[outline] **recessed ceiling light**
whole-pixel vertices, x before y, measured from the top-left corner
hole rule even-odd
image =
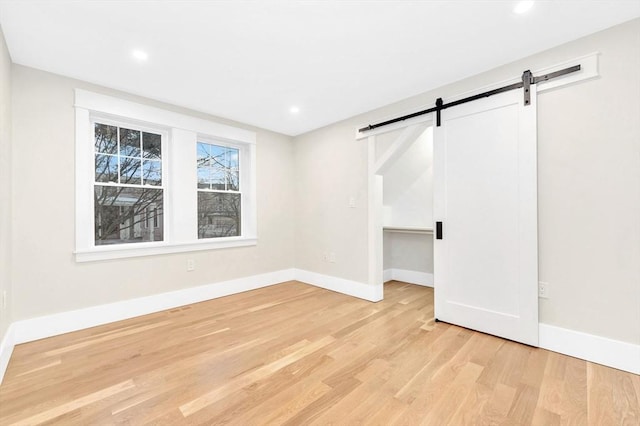
[[[298,107],[296,106],[292,106],[289,111],[290,111],[291,114],[298,114],[300,111]]]
[[[516,3],[513,10],[515,14],[523,14],[530,10],[533,6],[534,4],[534,0],[524,0]]]
[[[146,52],[139,49],[134,49],[132,52],[132,54],[133,58],[141,62],[145,61],[148,59],[148,55]]]

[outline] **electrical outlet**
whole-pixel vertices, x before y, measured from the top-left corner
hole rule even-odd
[[[188,259],[187,262],[187,271],[189,272],[194,271],[196,266],[195,264],[195,260],[193,259]]]
[[[352,196],[352,197],[349,198],[349,207],[351,208],[355,208],[356,206],[356,198]]]
[[[539,282],[539,288],[538,286],[539,294],[539,298],[545,298],[545,299],[549,298],[549,284],[545,282]]]
[[[7,292],[8,291],[4,290],[2,292],[2,308],[5,309],[6,309],[7,305]]]
[[[335,263],[336,261],[336,256],[334,252],[330,252],[329,255],[329,259],[327,260],[331,263]]]
[[[329,262],[329,254],[325,252],[324,254],[323,252],[323,261],[325,262]]]

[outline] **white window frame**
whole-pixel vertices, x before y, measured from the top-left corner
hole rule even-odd
[[[75,258],[77,262],[82,262],[244,246],[257,245],[256,202],[256,134],[250,131],[190,116],[83,90],[75,89],[76,139],[75,153],[76,201],[75,215],[76,237]],[[129,125],[157,132],[162,130],[162,161],[164,234],[163,241],[96,246],[94,239],[94,208],[93,204],[94,178],[94,132],[93,125],[94,121],[103,122],[108,121],[117,125]],[[242,193],[242,227],[240,236],[198,239],[197,230],[197,189],[196,150],[198,141],[227,143],[240,150]]]

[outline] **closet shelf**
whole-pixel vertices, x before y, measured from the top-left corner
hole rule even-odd
[[[406,227],[394,226],[383,226],[383,231],[386,232],[400,233],[419,234],[433,234],[433,228]]]

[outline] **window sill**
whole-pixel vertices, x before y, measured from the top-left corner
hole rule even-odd
[[[78,250],[74,252],[76,262],[86,262],[115,259],[178,253],[207,250],[249,246],[257,245],[257,237],[230,237],[228,238],[215,240],[207,240],[185,243],[133,243],[130,245],[106,246],[83,250]]]

